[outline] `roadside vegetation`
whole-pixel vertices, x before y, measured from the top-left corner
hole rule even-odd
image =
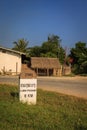
[[[0,85],[0,130],[87,130],[87,100],[82,99],[57,93],[47,91],[43,91],[39,89],[38,88],[37,97],[37,105],[31,105],[23,104],[19,102],[18,90],[18,86]]]
[[[79,41],[76,43],[75,42],[75,47],[68,49],[70,48],[66,47],[65,48],[61,45],[61,41],[62,41],[59,36],[55,35],[49,35],[47,39],[48,40],[44,42],[40,45],[42,46],[38,46],[28,47],[29,43],[29,42],[24,39],[20,39],[17,41],[13,42],[14,44],[14,45],[13,49],[18,51],[26,53],[26,59],[24,59],[24,63],[28,63],[29,61],[29,57],[45,57],[58,58],[60,62],[63,65],[61,66],[66,66],[66,65],[71,67],[72,71],[73,74],[78,75],[85,76],[83,75],[87,76],[87,43],[86,43]]]
[[[78,74],[82,76],[87,76],[87,43],[79,42],[78,41],[75,45],[75,47],[70,50],[70,54],[69,57],[71,61],[72,69],[72,71],[74,74]]]

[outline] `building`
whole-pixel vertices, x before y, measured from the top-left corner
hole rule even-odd
[[[62,67],[60,63],[58,58],[54,58],[40,57],[31,57],[31,67],[34,71],[35,69],[35,73],[36,72],[38,76],[61,76],[62,74]]]
[[[71,73],[71,66],[69,65],[70,66],[64,65],[63,65],[62,69],[63,67],[62,71],[63,69],[62,75],[70,75]]]
[[[5,48],[0,46],[0,73],[3,74],[11,74],[15,75],[16,73],[16,75],[20,73],[21,72],[22,60],[23,55],[25,55],[25,54],[11,49]]]
[[[12,75],[17,75],[25,71],[25,70],[30,73],[32,70],[33,75],[35,75],[35,71],[37,75],[40,76],[60,76],[68,74],[70,74],[71,70],[69,66],[67,69],[67,66],[65,67],[61,65],[58,58],[54,58],[40,57],[33,57],[26,59],[26,55],[24,53],[16,51],[11,49],[5,48],[0,46],[0,74],[4,74],[7,75],[5,74]],[[24,62],[25,60],[29,61],[28,66],[26,65],[28,64],[23,64],[26,62]]]

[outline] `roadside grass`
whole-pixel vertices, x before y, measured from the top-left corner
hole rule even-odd
[[[71,96],[69,96],[53,92],[45,91],[38,89],[37,94],[37,105],[31,105],[23,104],[19,102],[18,91],[18,86],[2,85],[0,85],[0,130],[87,130],[87,100],[82,99]]]
[[[64,75],[64,77],[73,77],[77,76],[73,73],[68,74]]]

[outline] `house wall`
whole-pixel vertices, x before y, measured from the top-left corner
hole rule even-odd
[[[63,75],[67,75],[71,74],[71,67],[70,66],[66,66],[64,67],[63,68]]]
[[[54,69],[53,74],[53,76],[62,76],[62,68],[56,68],[58,69]]]
[[[10,71],[14,73],[16,73],[16,74],[21,72],[21,55],[11,52],[5,51],[0,51],[0,72],[6,71],[4,72],[10,72]]]

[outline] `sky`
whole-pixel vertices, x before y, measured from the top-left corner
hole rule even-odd
[[[27,39],[25,40],[29,41],[29,47],[36,46],[41,46],[43,42],[47,41],[48,36],[53,34],[59,36],[61,40],[62,38],[61,44],[65,49],[66,47],[69,49],[75,46],[75,43],[79,41],[87,43],[87,0],[0,0],[0,45],[6,47],[11,48],[14,46],[13,42],[16,41],[17,41],[22,38]]]

